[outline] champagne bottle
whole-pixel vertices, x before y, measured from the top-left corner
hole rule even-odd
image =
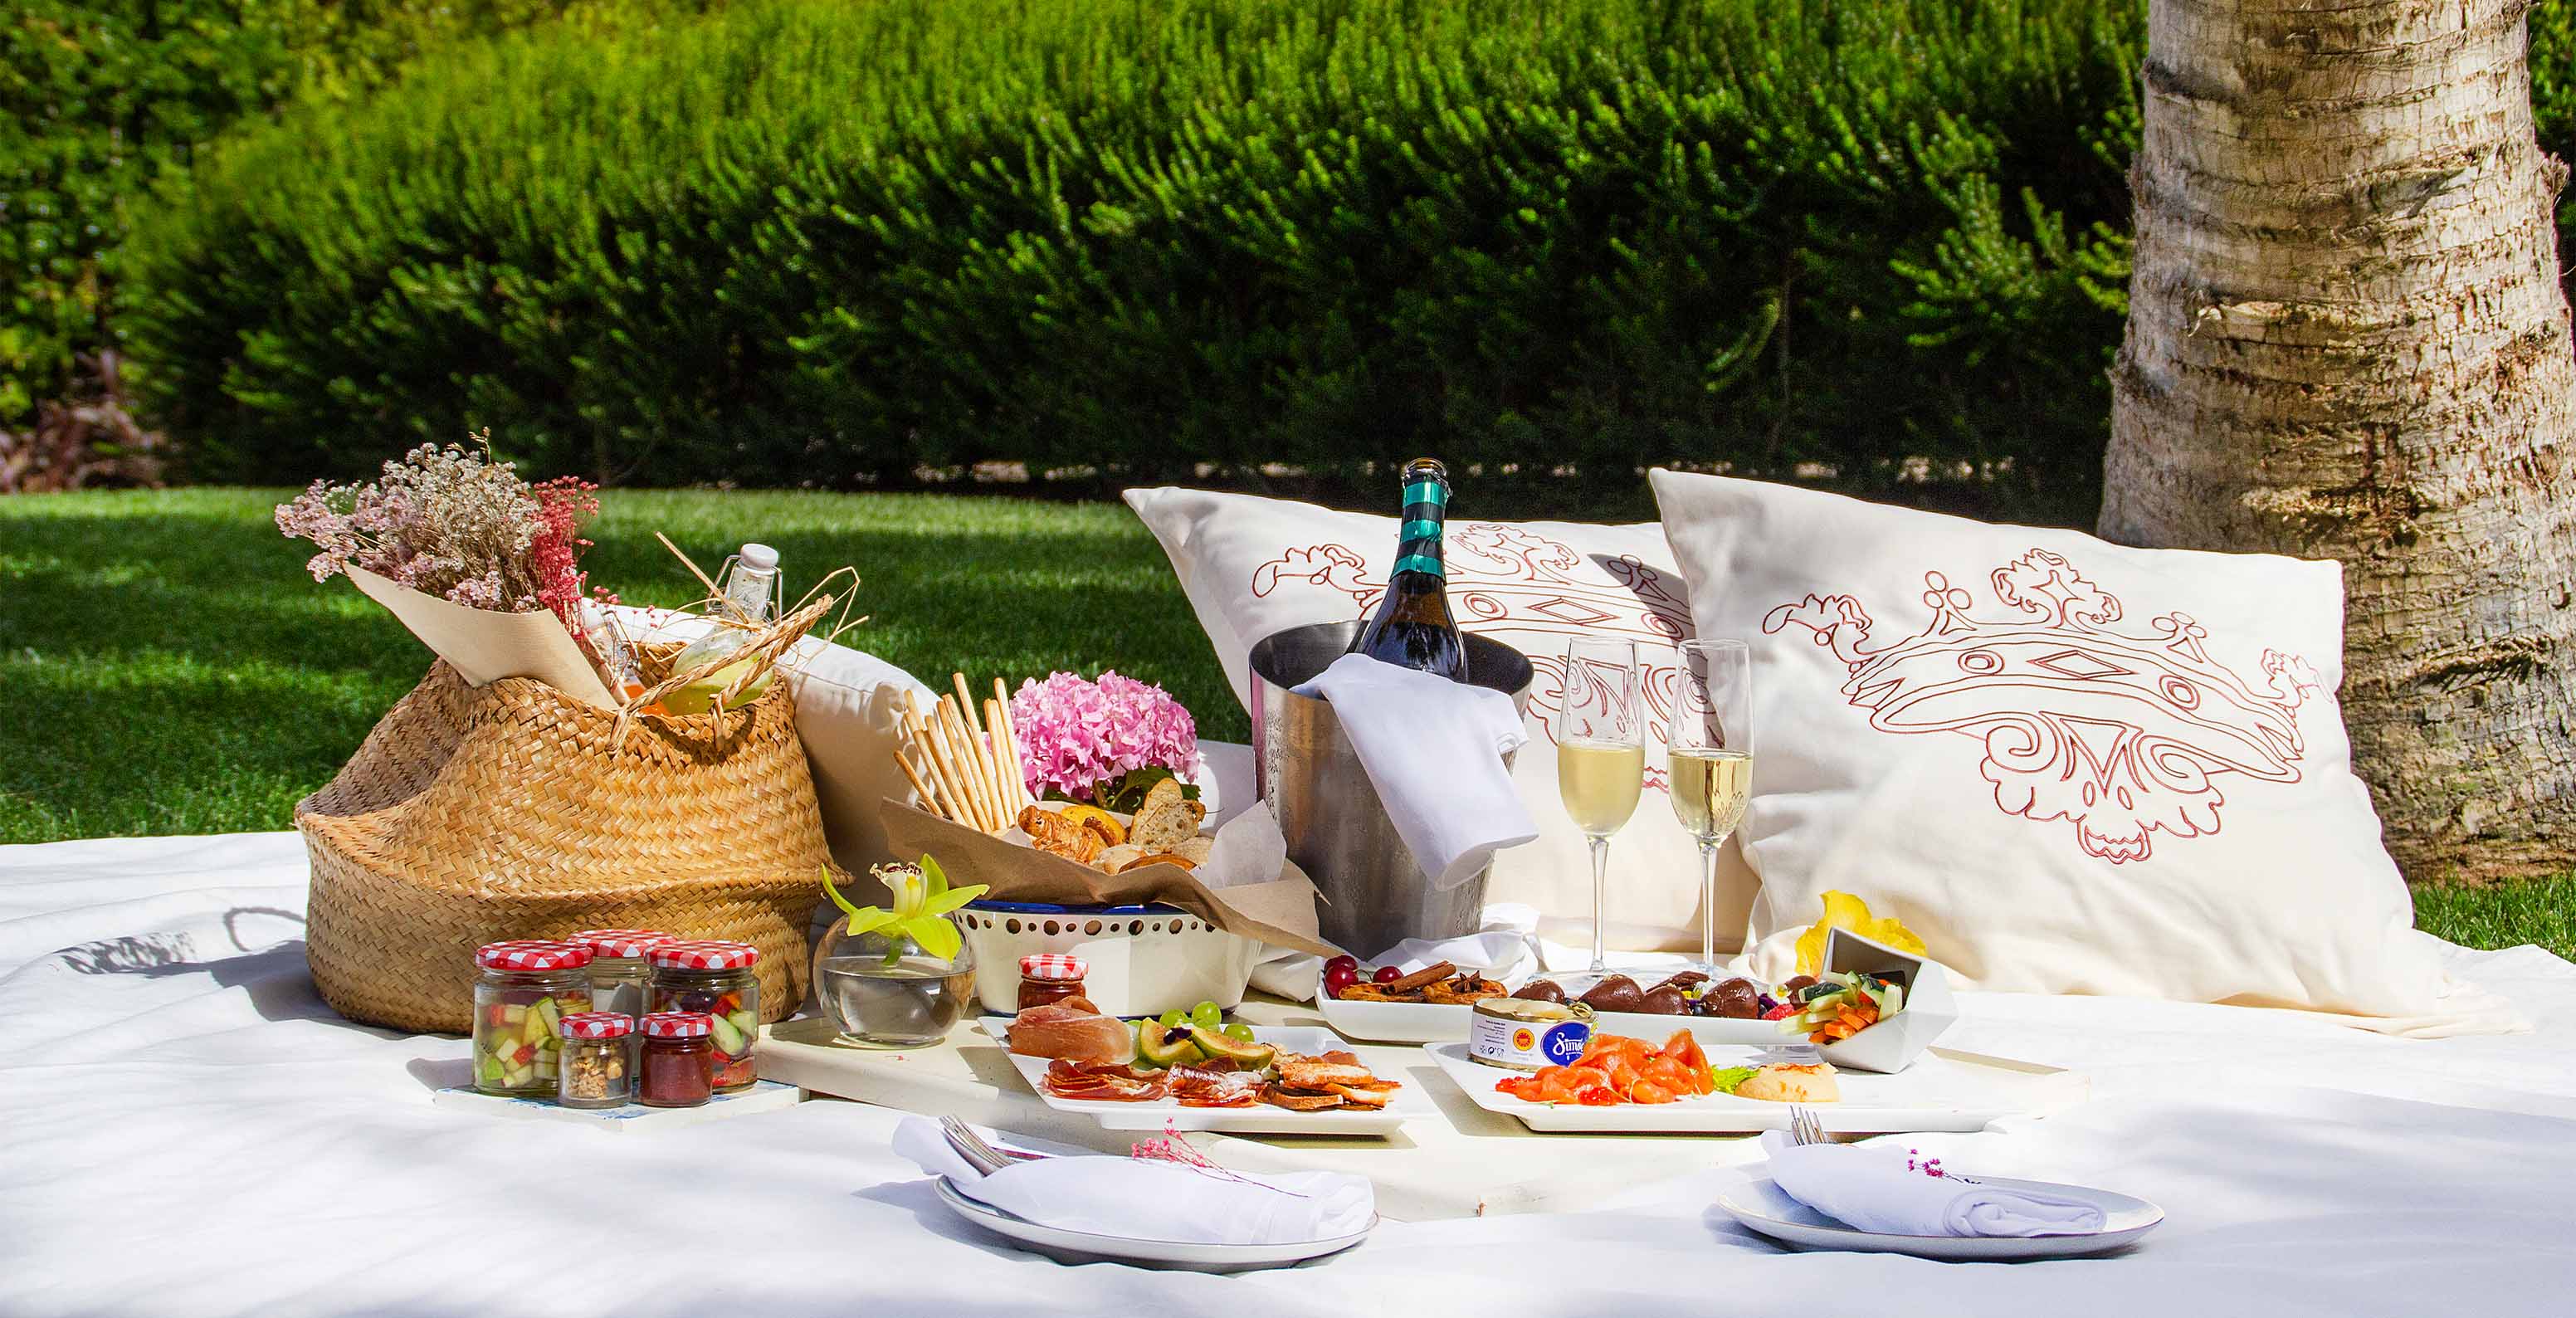
[[[1406,464],[1402,471],[1402,508],[1396,561],[1381,602],[1348,651],[1465,683],[1469,678],[1466,648],[1446,601],[1442,535],[1450,488],[1444,466],[1434,459],[1420,458]]]

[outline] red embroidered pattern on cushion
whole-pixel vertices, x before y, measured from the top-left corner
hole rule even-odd
[[[1451,525],[1445,547],[1448,598],[1460,627],[1470,632],[1520,631],[1551,635],[1623,635],[1638,638],[1652,740],[1662,742],[1677,675],[1667,646],[1693,635],[1686,598],[1669,584],[1665,574],[1632,556],[1587,556],[1571,546],[1511,524],[1478,522]],[[1366,557],[1343,544],[1327,543],[1290,548],[1254,569],[1250,584],[1255,597],[1267,598],[1286,581],[1318,586],[1348,596],[1361,617],[1373,607],[1385,584],[1368,570]],[[1535,670],[1528,711],[1552,742],[1557,738],[1551,726],[1563,680],[1563,647],[1523,647]],[[1575,575],[1589,561],[1617,584],[1586,582]],[[1656,790],[1665,789],[1663,765],[1650,763],[1645,782]]]
[[[1849,595],[1809,596],[1765,615],[1764,633],[1801,625],[1843,662],[1850,674],[1841,691],[1879,731],[1904,734],[1957,733],[1983,743],[1982,773],[2000,810],[2035,821],[2069,820],[2082,851],[2116,864],[2149,858],[2156,831],[2178,839],[2218,833],[2225,774],[2281,784],[2299,781],[2304,742],[2295,713],[2319,687],[2318,674],[2299,657],[2265,649],[2260,689],[2208,656],[2205,628],[2179,610],[2153,618],[2148,635],[2111,629],[2122,618],[2121,600],[2091,583],[2059,554],[2035,549],[1991,574],[1995,599],[2022,616],[1999,620],[1971,616],[1972,597],[1938,572],[1926,572],[1923,599],[1934,615],[1922,632],[1873,648],[1867,645],[1875,623],[1861,603]]]

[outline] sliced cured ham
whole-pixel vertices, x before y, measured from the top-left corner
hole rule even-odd
[[[1134,1037],[1123,1020],[1100,1013],[1086,998],[1074,997],[1061,1002],[1027,1009],[1017,1013],[1008,1030],[1009,1049],[1017,1054],[1091,1064],[1125,1064],[1134,1058]]]
[[[1089,1064],[1057,1059],[1050,1063],[1044,1082],[1047,1092],[1056,1097],[1075,1101],[1147,1102],[1161,1099],[1168,1094],[1167,1082],[1159,1073],[1140,1073],[1125,1064]]]

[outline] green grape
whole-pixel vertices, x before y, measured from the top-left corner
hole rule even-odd
[[[1222,1012],[1212,1001],[1203,1001],[1194,1006],[1189,1015],[1190,1022],[1198,1027],[1214,1031],[1222,1026]]]
[[[1160,1023],[1167,1029],[1178,1029],[1190,1020],[1190,1016],[1178,1009],[1168,1010],[1160,1016]]]
[[[1253,1042],[1255,1038],[1253,1029],[1249,1026],[1240,1022],[1225,1025],[1223,1033],[1227,1036],[1242,1042]]]

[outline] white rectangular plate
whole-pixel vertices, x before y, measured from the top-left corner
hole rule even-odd
[[[1471,1008],[1466,1005],[1338,1000],[1323,993],[1319,983],[1316,1005],[1320,1014],[1340,1034],[1354,1040],[1410,1044],[1463,1043],[1468,1037]],[[1702,1046],[1770,1046],[1795,1042],[1776,1022],[1742,1019],[1610,1013],[1596,1017],[1596,1027],[1605,1032],[1640,1037],[1659,1044],[1677,1029],[1687,1028]]]
[[[1836,1074],[1843,1101],[1814,1107],[1826,1131],[1839,1133],[1974,1132],[2000,1117],[2054,1111],[2083,1099],[2090,1083],[2080,1074],[1975,1054],[1935,1049],[1899,1075],[1876,1075],[1843,1070]],[[1557,1133],[1747,1133],[1787,1128],[1791,1105],[1724,1095],[1697,1096],[1669,1104],[1596,1107],[1553,1105],[1520,1099],[1497,1091],[1494,1085],[1514,1073],[1473,1061],[1462,1044],[1436,1044],[1427,1049],[1446,1075],[1482,1109],[1514,1117],[1534,1131]],[[1752,1049],[1730,1049],[1709,1054],[1712,1065],[1756,1065],[1762,1058]]]
[[[983,1027],[1004,1045],[1009,1061],[1050,1108],[1092,1116],[1104,1129],[1118,1131],[1162,1131],[1336,1135],[1388,1135],[1408,1119],[1435,1111],[1417,1083],[1386,1074],[1379,1078],[1403,1082],[1385,1109],[1373,1110],[1342,1108],[1303,1113],[1265,1103],[1239,1108],[1188,1108],[1171,1099],[1135,1103],[1061,1099],[1047,1092],[1043,1082],[1050,1060],[1008,1053],[1006,1021],[987,1021]],[[1255,1027],[1256,1040],[1290,1052],[1313,1055],[1344,1048],[1344,1043],[1330,1031],[1309,1027]]]

